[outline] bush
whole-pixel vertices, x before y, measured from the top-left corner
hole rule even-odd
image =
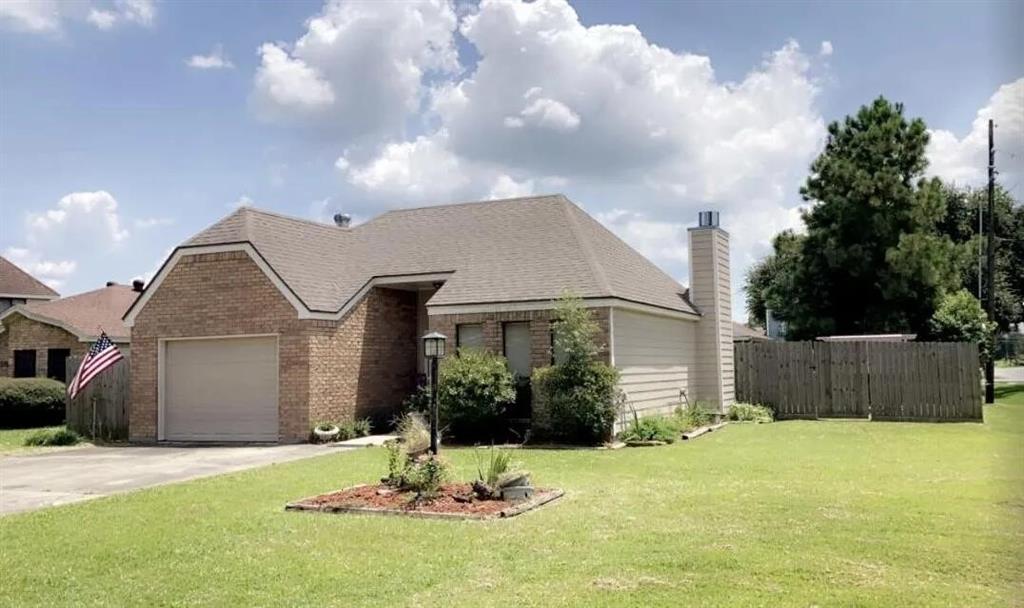
[[[774,421],[773,413],[769,408],[762,406],[744,403],[736,403],[731,406],[727,419],[734,421],[745,421],[761,423],[769,423]]]
[[[619,375],[616,369],[596,359],[599,349],[595,340],[599,328],[590,311],[584,307],[580,299],[567,294],[560,301],[555,311],[554,331],[555,347],[562,360],[549,367],[535,369],[532,377],[535,405],[534,411],[537,433],[550,439],[571,443],[596,444],[610,439],[616,415],[621,407],[621,394],[617,387]]]
[[[463,441],[490,438],[497,429],[507,408],[515,399],[513,376],[504,357],[478,349],[461,350],[457,356],[446,360],[440,369],[437,395],[440,417],[453,436]]]
[[[681,432],[673,419],[657,416],[638,418],[634,411],[634,419],[626,429],[620,433],[619,439],[626,442],[657,441],[673,444]]]
[[[65,387],[63,383],[48,378],[0,378],[0,425],[4,428],[21,428],[58,425],[64,422],[65,414]]]
[[[710,424],[714,420],[713,406],[702,402],[698,402],[690,406],[677,408],[675,412],[674,419],[675,425],[681,433],[692,430],[696,428]]]
[[[24,446],[62,446],[75,445],[81,441],[81,437],[75,432],[66,428],[61,428],[57,429],[50,429],[40,430],[27,436],[24,441]]]
[[[429,415],[430,400],[431,398],[429,387],[425,386],[420,386],[403,401],[398,412],[402,415],[409,413],[417,413],[425,415]]]
[[[961,290],[944,297],[935,311],[929,323],[929,338],[939,341],[970,342],[980,345],[983,362],[992,354],[994,336],[993,332],[994,324],[989,324],[987,315],[978,300],[968,291]]]
[[[420,499],[434,496],[443,484],[450,476],[448,464],[438,456],[429,455],[421,457],[411,461],[404,474],[406,488],[415,491]]]
[[[422,415],[414,413],[410,413],[400,418],[396,425],[396,431],[403,448],[408,454],[415,455],[425,451],[429,449],[430,441],[430,432],[429,425]]]
[[[339,432],[336,440],[343,441],[368,436],[372,428],[372,424],[369,418],[365,418],[357,420],[338,424]]]

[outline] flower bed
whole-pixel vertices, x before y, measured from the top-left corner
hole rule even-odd
[[[344,513],[395,515],[429,518],[456,519],[492,519],[512,517],[547,504],[563,495],[563,490],[537,488],[530,498],[519,501],[489,500],[476,498],[471,484],[454,483],[441,486],[433,497],[417,499],[417,492],[397,490],[387,485],[360,485],[329,493],[306,498],[286,505],[286,510]]]

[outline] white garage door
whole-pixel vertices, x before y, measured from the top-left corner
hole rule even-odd
[[[277,341],[275,337],[247,337],[186,340],[172,340],[165,343],[163,370],[164,439],[172,441],[278,441],[278,382]]]

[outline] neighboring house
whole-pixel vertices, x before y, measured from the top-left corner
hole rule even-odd
[[[759,342],[772,340],[760,329],[751,327],[746,324],[733,322],[733,342]]]
[[[632,407],[641,413],[668,412],[679,403],[681,394],[726,408],[733,402],[732,328],[728,234],[717,227],[717,215],[702,214],[702,226],[689,229],[692,294],[563,196],[557,195],[390,211],[351,229],[340,214],[337,225],[326,225],[243,207],[176,248],[125,317],[132,336],[130,436],[133,441],[298,441],[307,439],[311,423],[369,416],[384,421],[413,389],[424,365],[419,337],[430,328],[448,335],[450,354],[459,346],[483,346],[505,355],[513,371],[522,377],[552,361],[551,318],[556,299],[568,289],[582,298],[601,325],[602,357],[622,371],[621,385]]]
[[[766,321],[765,325],[766,329],[766,334],[769,338],[776,339],[785,339],[787,328],[786,323],[774,315],[772,310],[769,308],[766,312]]]
[[[868,334],[864,335],[846,335],[820,336],[816,338],[817,341],[834,342],[909,342],[913,341],[917,338],[916,334]]]
[[[58,298],[59,294],[5,258],[0,255],[0,313],[13,306],[29,302],[46,301]]]
[[[100,289],[50,301],[35,301],[17,305],[0,313],[0,376],[27,377],[48,377],[63,381],[74,372],[66,369],[66,358],[71,355],[84,355],[103,330],[126,352],[131,334],[121,318],[142,290],[142,281],[136,281],[132,287],[110,283]]]

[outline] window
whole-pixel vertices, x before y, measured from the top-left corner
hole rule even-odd
[[[35,377],[36,373],[36,350],[14,350],[14,377]]]
[[[468,348],[474,348],[483,349],[485,345],[483,335],[483,328],[482,324],[461,324],[456,327],[457,341],[457,349]]]
[[[62,382],[66,382],[66,359],[70,354],[70,349],[62,348],[58,349],[48,349],[47,354],[47,377],[58,380]]]
[[[563,362],[565,358],[564,353],[557,346],[555,335],[555,324],[553,320],[550,325],[550,332],[549,330],[551,347],[551,364],[559,364]]]
[[[529,378],[531,373],[530,350],[530,335],[528,322],[508,322],[503,324],[503,334],[504,354],[513,373],[522,378]]]

